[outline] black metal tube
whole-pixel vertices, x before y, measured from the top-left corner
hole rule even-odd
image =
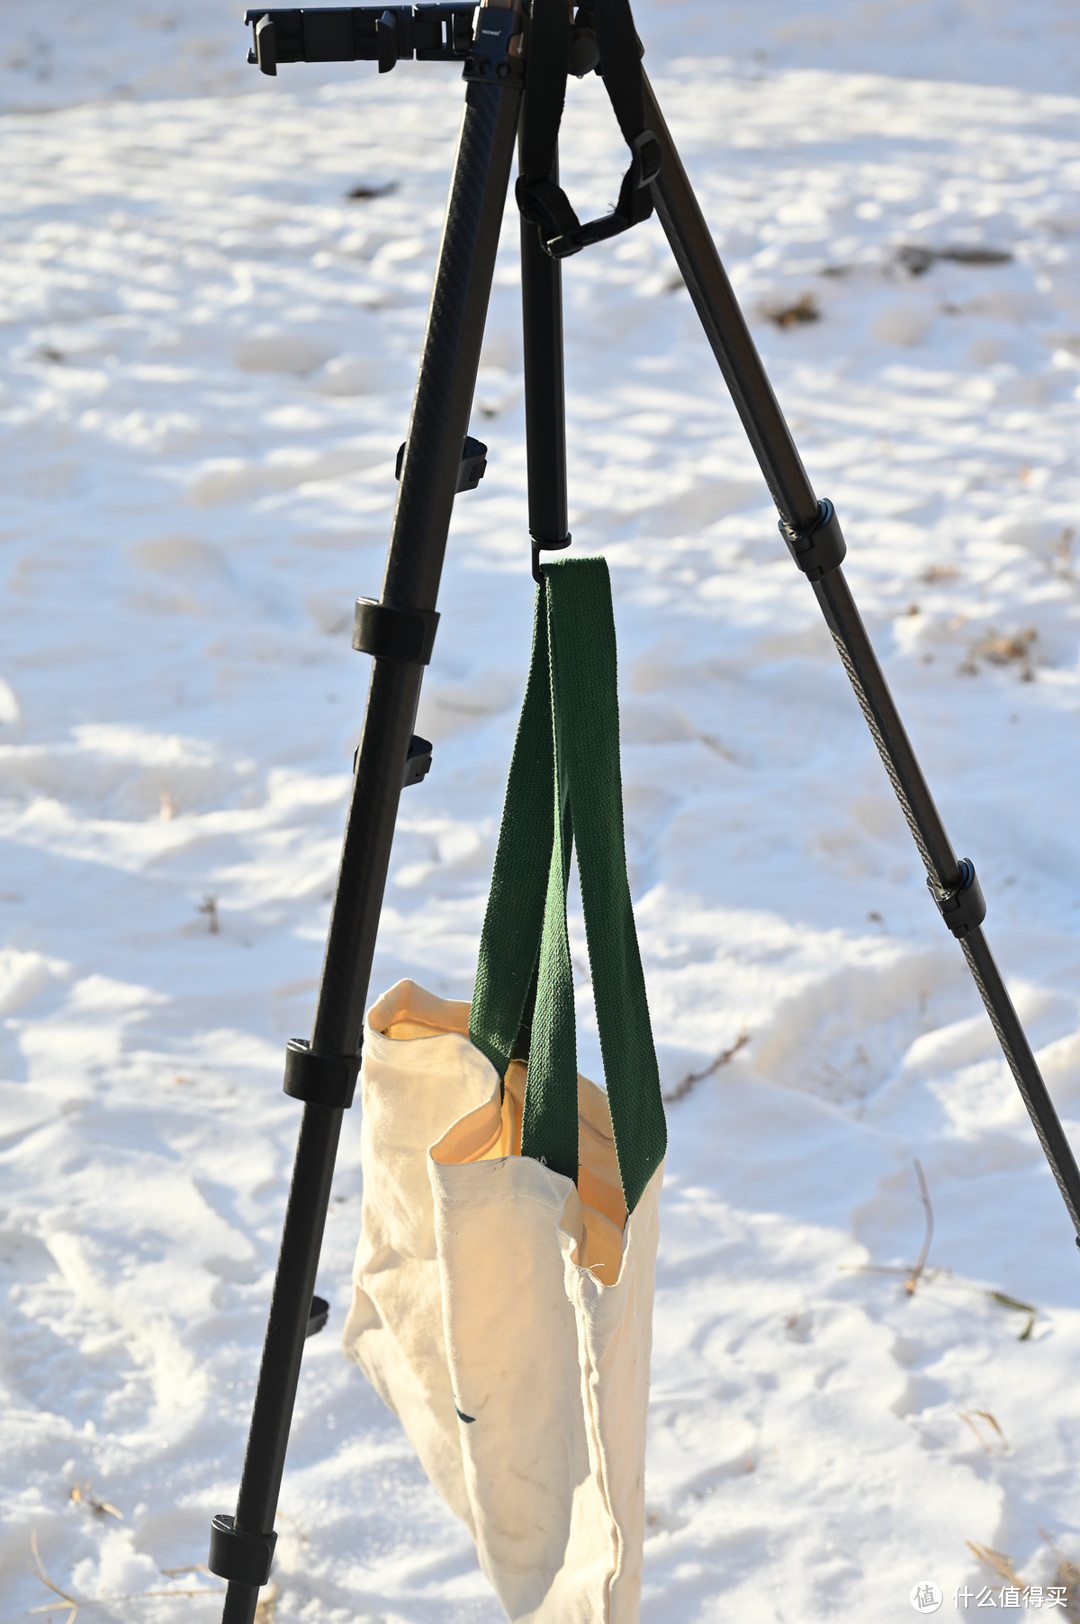
[[[651,87],[645,80],[645,122],[661,143],[662,163],[653,187],[657,212],[782,520],[792,532],[807,529],[819,515],[818,502]],[[960,867],[841,568],[836,568],[814,584],[814,591],[931,881],[941,893],[959,885]],[[1080,1173],[1031,1049],[980,927],[961,938],[964,955],[1080,1238]]]
[[[302,1117],[236,1513],[236,1527],[248,1533],[270,1532],[273,1528],[289,1436],[308,1321],[344,1111],[306,1103]],[[258,1599],[258,1588],[233,1581],[228,1585],[222,1617],[223,1624],[252,1624]]]
[[[938,811],[841,568],[836,569],[812,586],[929,876],[941,890],[956,884],[959,865]]]
[[[1020,1021],[981,928],[976,928],[961,940],[962,949],[976,984],[1073,1223],[1080,1238],[1080,1173]]]
[[[562,284],[562,263],[545,252],[537,228],[522,219],[520,224],[529,531],[534,541],[557,545],[563,542],[568,532]],[[551,178],[558,181],[557,160]]]
[[[512,161],[522,90],[515,82],[499,87],[474,83],[469,87],[416,393],[410,423],[391,543],[383,584],[383,601],[402,607],[433,609],[440,579],[447,531],[470,413]]]
[[[403,609],[434,610],[473,393],[511,167],[521,96],[518,84],[469,85],[382,589],[382,602]],[[405,763],[424,667],[382,658],[374,660],[312,1037],[312,1048],[334,1055],[359,1051],[368,987]],[[343,1112],[311,1104],[305,1105],[236,1513],[236,1529],[248,1534],[268,1534],[273,1528]],[[253,1624],[258,1588],[232,1579],[228,1586],[222,1624]]]
[[[657,213],[758,462],[782,518],[795,531],[809,526],[818,516],[817,500],[802,462],[649,81],[644,75],[644,122],[660,142],[662,158],[659,174],[652,184]]]

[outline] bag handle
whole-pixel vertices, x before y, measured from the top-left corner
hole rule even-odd
[[[545,564],[536,606],[531,664],[510,772],[481,944],[469,1036],[503,1077],[514,1053],[535,979],[535,995],[522,1132],[522,1150],[576,1181],[578,1166],[578,1121],[575,1001],[565,913],[571,845],[576,851],[602,1058],[622,1187],[628,1211],[633,1210],[666,1150],[666,1124],[626,870],[619,746],[615,632],[607,564],[600,559],[562,559]]]

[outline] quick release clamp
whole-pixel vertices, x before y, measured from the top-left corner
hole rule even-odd
[[[508,41],[522,30],[521,14],[492,7],[478,8],[471,0],[449,0],[445,3],[390,7],[247,9],[244,22],[254,27],[254,41],[247,60],[268,75],[276,75],[279,63],[375,61],[381,74],[392,70],[399,60],[463,62],[465,77],[512,79],[520,74],[520,63],[508,52]]]

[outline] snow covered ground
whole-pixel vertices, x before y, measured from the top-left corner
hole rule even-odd
[[[43,3],[0,16],[0,841],[0,1384],[0,1593],[4,1623],[53,1602],[31,1554],[87,1620],[209,1624],[221,1607],[204,1561],[209,1516],[234,1500],[299,1111],[279,1090],[283,1042],[309,1025],[368,665],[349,648],[353,596],[377,591],[461,98],[453,68],[249,71],[233,6]],[[919,863],[809,591],[795,570],[656,222],[566,266],[572,526],[579,547],[607,554],[617,595],[631,876],[670,1112],[648,1477],[645,1624],[905,1619],[913,1585],[936,1582],[948,1616],[1065,1585],[1079,1619],[1080,1271],[1068,1221],[960,957],[926,896]],[[1080,1144],[1080,770],[1080,19],[1064,0],[651,4],[637,8],[654,80],[814,479],[844,519],[851,580],[958,850],[975,858],[991,906],[987,927],[1074,1143]],[[472,428],[491,446],[484,485],[458,501],[420,730],[437,742],[433,773],[404,796],[373,991],[408,973],[440,993],[467,997],[527,647],[532,598],[525,534],[515,218],[509,215]],[[358,1122],[347,1119],[319,1283],[334,1317],[306,1354],[266,1624],[493,1624],[501,1616],[462,1532],[427,1485],[394,1420],[337,1350],[359,1213]],[[600,209],[623,167],[610,113],[596,83],[574,88],[563,159],[570,195]],[[904,1290],[927,1227],[917,1159],[935,1218],[929,1261],[914,1293]],[[583,1064],[597,1069],[582,978]]]

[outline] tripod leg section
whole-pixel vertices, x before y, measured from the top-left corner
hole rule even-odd
[[[523,218],[520,224],[529,528],[533,546],[533,574],[539,582],[539,555],[542,549],[560,549],[569,545],[566,449],[562,277],[561,261],[545,252],[538,229]],[[551,178],[558,182],[557,163]]]
[[[846,548],[830,503],[818,501],[653,92],[645,80],[645,121],[660,143],[663,160],[652,188],[659,218],[780,515],[782,533],[795,560],[810,581],[927,872],[927,883],[945,922],[959,942],[1062,1195],[1080,1243],[1080,1173],[1022,1027],[982,931],[985,906],[972,863],[956,857],[841,568]]]
[[[272,1560],[275,1518],[343,1114],[355,1083],[370,974],[398,807],[424,667],[430,657],[437,619],[435,606],[475,383],[513,154],[521,97],[519,83],[469,84],[380,601],[358,604],[356,646],[375,654],[312,1037],[289,1044],[285,1089],[305,1104],[235,1517],[213,1518],[210,1569],[228,1580],[222,1624],[251,1624]]]

